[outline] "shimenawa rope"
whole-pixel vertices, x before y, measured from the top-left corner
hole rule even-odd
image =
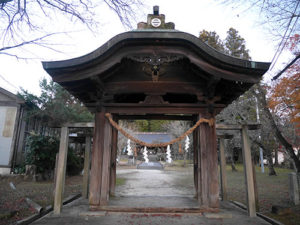
[[[150,147],[166,147],[184,139],[185,137],[186,136],[190,134],[202,123],[208,123],[210,127],[211,126],[214,126],[215,122],[215,121],[213,118],[209,119],[202,118],[198,120],[194,126],[189,129],[183,134],[175,139],[171,140],[170,142],[154,144],[144,142],[134,137],[128,133],[114,121],[111,114],[110,113],[106,113],[105,115],[108,119],[111,125],[120,132],[126,137],[132,141],[139,144],[143,146]]]

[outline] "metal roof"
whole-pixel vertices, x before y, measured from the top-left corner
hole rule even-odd
[[[134,133],[134,136],[140,140],[147,143],[163,143],[171,141],[173,138],[173,136],[172,135],[168,133],[156,132],[137,132],[139,133]]]

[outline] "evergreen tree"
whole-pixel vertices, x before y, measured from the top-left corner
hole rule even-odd
[[[137,127],[140,132],[161,132],[165,131],[163,127],[164,123],[165,124],[170,122],[166,120],[136,120],[135,122]]]
[[[214,31],[207,31],[203,29],[200,33],[199,35],[199,39],[201,40],[211,47],[223,53],[225,52],[223,41],[220,38],[218,34]]]
[[[224,41],[220,39],[219,35],[214,31],[207,31],[203,29],[199,34],[199,39],[218,51],[226,54],[231,56],[247,60],[251,60],[248,49],[246,49],[246,43],[244,38],[243,38],[239,35],[237,30],[233,28],[230,28],[227,32],[227,36],[225,40]]]
[[[220,40],[219,36],[214,32],[209,32],[204,30],[200,32],[199,38],[206,43],[217,50],[231,56],[247,60],[250,60],[249,51],[246,47],[245,40],[238,33],[238,31],[231,27],[227,32],[227,36],[224,41]],[[256,113],[256,105],[255,96],[253,95],[254,91],[249,91],[251,92],[247,92],[223,110],[217,117],[217,121],[223,123],[233,124],[240,123],[253,123],[257,122]],[[269,171],[269,175],[276,175],[276,173],[273,166],[272,155],[273,150],[278,147],[278,142],[274,138],[274,134],[269,122],[268,118],[265,117],[260,110],[259,113],[261,118],[265,118],[261,121],[263,129],[259,132],[249,132],[251,140],[258,146],[262,148],[266,157],[268,161]],[[235,167],[233,159],[234,152],[233,149],[237,147],[237,148],[241,148],[240,138],[241,138],[239,134],[233,132],[234,138],[228,142],[231,149],[227,149],[227,152],[230,156],[232,165],[232,169],[235,170]],[[258,134],[260,134],[260,138],[258,138]],[[255,87],[251,89],[253,90]]]
[[[233,28],[230,28],[227,32],[227,36],[225,40],[226,52],[228,55],[243,59],[247,60],[251,60],[251,58],[249,54],[249,50],[247,49],[246,48],[246,44],[244,38],[243,38],[239,35],[237,30]]]
[[[84,107],[82,103],[68,92],[62,87],[56,83],[52,81],[48,82],[45,78],[40,83],[41,91],[42,91],[40,96],[36,96],[24,90],[19,93],[18,92],[18,96],[24,99],[27,105],[31,106],[29,110],[29,116],[34,117],[40,118],[43,122],[51,126],[58,126],[68,122],[88,122],[93,121],[93,115]]]

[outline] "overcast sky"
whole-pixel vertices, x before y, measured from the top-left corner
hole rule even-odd
[[[97,18],[101,24],[98,29],[92,32],[85,27],[78,23],[71,23],[64,19],[60,18],[49,26],[49,31],[68,31],[68,35],[59,35],[50,40],[56,44],[55,48],[63,52],[63,54],[31,46],[29,47],[30,53],[19,50],[13,52],[19,55],[27,55],[30,57],[38,57],[38,59],[32,60],[16,60],[15,58],[6,56],[0,54],[0,87],[4,88],[14,93],[18,91],[20,86],[31,93],[40,94],[39,81],[44,77],[50,79],[49,75],[42,68],[41,61],[61,60],[65,59],[74,58],[88,53],[99,47],[115,35],[126,31],[115,14],[104,5],[99,8],[99,18]],[[247,13],[243,13],[230,7],[218,4],[210,0],[188,0],[184,1],[172,0],[157,1],[159,0],[147,0],[144,7],[137,11],[137,22],[146,21],[148,13],[152,13],[152,9],[153,5],[160,5],[160,14],[165,14],[166,18],[166,22],[175,22],[175,29],[198,36],[201,30],[216,31],[223,40],[226,36],[226,31],[231,27],[237,29],[242,37],[246,40],[246,45],[250,52],[252,60],[268,62],[271,61],[275,51],[275,45],[267,35],[259,24],[259,15]],[[279,62],[279,66],[284,62]],[[271,74],[276,72],[276,69]]]

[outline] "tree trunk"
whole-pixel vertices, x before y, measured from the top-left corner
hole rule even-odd
[[[279,165],[278,160],[278,148],[275,148],[274,153],[275,151],[275,161],[274,166],[278,166]]]
[[[232,154],[230,158],[231,158],[231,164],[232,172],[237,172],[237,170],[235,166],[233,154],[234,154],[232,150]]]
[[[277,176],[276,172],[274,168],[273,160],[272,156],[272,152],[267,149],[264,145],[256,140],[251,140],[256,144],[262,149],[266,156],[268,163],[269,172],[269,176],[273,176],[273,175]]]
[[[266,158],[267,156],[268,164],[269,172],[269,176],[277,176],[276,172],[274,168],[272,154],[271,155],[268,151]]]
[[[260,92],[256,93],[254,90],[253,92],[258,98],[263,107],[264,112],[269,120],[270,123],[275,132],[275,134],[279,142],[285,147],[286,151],[289,155],[293,161],[294,166],[297,173],[300,173],[300,161],[296,155],[293,149],[293,147],[285,138],[282,134],[275,122],[271,113],[267,105],[266,96],[262,87],[258,85],[258,91]]]

